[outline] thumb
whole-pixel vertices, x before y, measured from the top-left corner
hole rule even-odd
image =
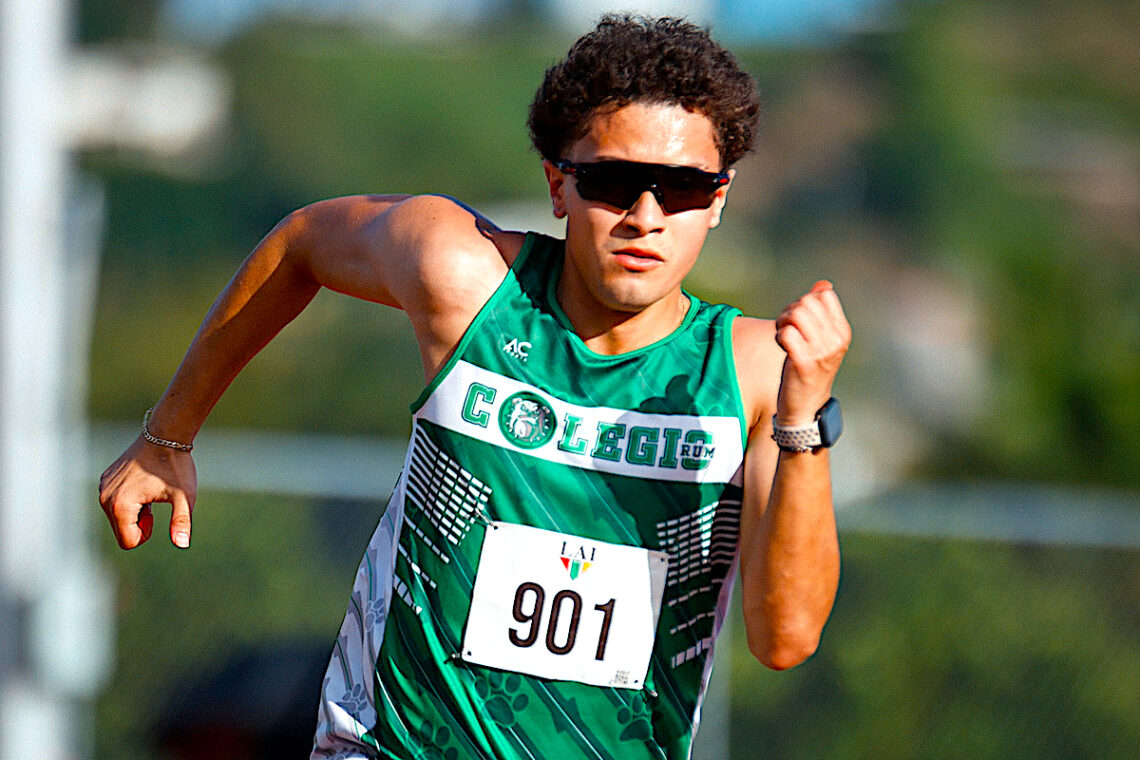
[[[190,544],[191,526],[192,504],[184,492],[176,492],[171,500],[173,509],[170,526],[170,535],[172,543],[179,548],[188,548]]]

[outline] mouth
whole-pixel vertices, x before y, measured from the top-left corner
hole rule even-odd
[[[632,271],[645,271],[663,263],[664,259],[661,255],[651,250],[630,247],[614,251],[612,255],[623,268]]]

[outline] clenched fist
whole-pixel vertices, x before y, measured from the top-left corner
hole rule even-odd
[[[839,299],[829,281],[818,281],[808,293],[786,307],[777,318],[775,340],[786,353],[777,403],[777,420],[783,426],[796,426],[812,423],[816,413],[830,397],[833,382],[851,342],[852,332]]]

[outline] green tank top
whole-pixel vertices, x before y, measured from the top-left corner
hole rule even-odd
[[[639,350],[614,356],[596,354],[577,336],[554,296],[564,254],[564,241],[530,233],[504,282],[479,312],[448,363],[413,405],[413,429],[404,468],[358,573],[353,595],[326,677],[313,757],[606,759],[687,758],[711,668],[713,644],[731,593],[739,530],[741,467],[747,432],[731,349],[731,327],[738,310],[693,298],[682,325],[665,338]],[[626,624],[626,576],[609,576],[612,599],[599,604],[574,590],[583,578],[606,578],[594,546],[642,547],[667,560],[667,572],[649,584],[662,601],[653,616],[647,669],[617,670],[607,686],[531,674],[521,663],[524,655],[559,664],[573,658],[605,666],[610,632]],[[505,555],[525,557],[553,580],[503,590],[507,625],[487,638],[520,656],[489,667],[473,663],[464,635],[474,636],[473,590],[480,571]],[[525,539],[483,558],[481,551],[498,524],[522,525],[560,534],[546,553]]]

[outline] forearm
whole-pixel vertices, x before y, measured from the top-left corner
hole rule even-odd
[[[794,666],[812,654],[834,603],[839,581],[839,547],[831,492],[828,449],[795,454],[781,452],[768,498],[748,544],[742,547],[742,573],[744,609],[750,649],[765,664],[778,669]]]
[[[377,263],[377,250],[390,235],[380,222],[385,212],[409,197],[404,195],[367,195],[336,198],[314,203],[289,215],[260,242],[212,306],[174,376],[154,409],[151,429],[156,435],[178,441],[192,441],[216,402],[244,366],[311,302],[322,286],[357,297],[397,306],[389,288],[391,273]]]
[[[280,225],[254,251],[211,308],[178,369],[146,424],[151,434],[167,441],[190,443],[219,397],[244,365],[311,300],[320,286],[300,257],[290,254],[286,232]],[[190,546],[191,516],[196,497],[197,481],[193,460],[187,451],[175,451],[167,444],[140,436],[100,477],[100,503],[109,520],[120,547],[131,550],[149,539],[155,519],[150,507],[155,501],[172,503],[170,538],[177,547],[186,548]]]
[[[155,519],[150,506],[157,502],[171,503],[170,539],[177,547],[188,548],[197,489],[196,470],[189,452],[173,450],[169,442],[191,443],[216,402],[241,370],[278,332],[304,309],[323,286],[394,307],[403,305],[392,293],[409,290],[391,287],[400,283],[399,270],[392,262],[408,261],[406,239],[392,236],[382,221],[406,196],[354,196],[319,202],[289,215],[261,241],[211,307],[168,387],[158,401],[146,426],[157,439],[140,436],[100,477],[100,503],[122,548],[131,550],[149,539]]]
[[[298,244],[296,227],[287,219],[265,238],[250,255],[213,304],[193,340],[178,369],[156,405],[150,423],[150,430],[161,437],[184,442],[192,441],[212,408],[239,372],[279,331],[302,311],[320,289],[320,283],[313,275],[304,248]]]

